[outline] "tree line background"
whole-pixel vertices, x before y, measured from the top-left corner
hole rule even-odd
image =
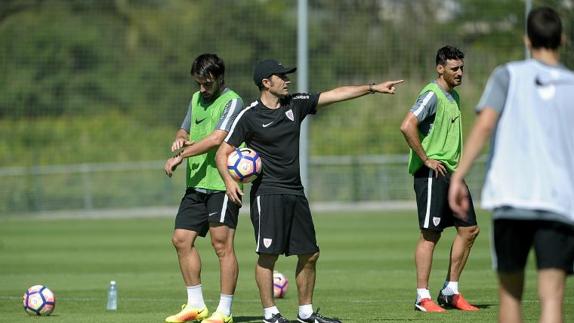
[[[0,171],[2,176],[0,210],[43,209],[48,202],[40,202],[51,193],[54,207],[69,203],[73,194],[78,194],[79,205],[95,205],[85,192],[103,194],[101,205],[114,207],[116,199],[132,200],[134,205],[160,199],[170,206],[173,202],[171,184],[160,184],[166,188],[147,197],[140,191],[131,193],[110,190],[109,176],[87,180],[83,169],[75,170],[74,176],[64,174],[55,179],[37,174],[35,167],[90,164],[160,161],[168,157],[173,136],[185,115],[189,98],[197,89],[189,73],[191,63],[197,55],[207,52],[218,53],[226,62],[226,84],[238,92],[247,104],[259,95],[252,79],[252,67],[261,59],[276,58],[289,67],[297,63],[297,0],[1,0],[0,5]],[[465,76],[461,88],[464,130],[468,131],[474,118],[474,108],[490,73],[497,64],[525,57],[523,39],[526,2],[518,0],[309,0],[309,91],[320,91],[347,84],[361,84],[392,79],[406,79],[394,96],[372,95],[335,105],[311,118],[309,143],[311,158],[341,156],[356,158],[407,154],[408,149],[399,130],[400,123],[425,83],[436,77],[434,62],[436,50],[449,43],[465,51]],[[384,186],[394,187],[405,180],[382,176],[406,175],[406,164],[392,169],[314,167],[311,180],[324,190],[310,193],[342,200],[353,194],[359,199]],[[564,65],[574,66],[574,54],[571,43],[574,0],[533,0],[534,6],[551,5],[562,15],[568,40],[562,52]],[[149,191],[158,184],[161,166],[142,183],[143,174],[123,178],[116,174],[117,185]],[[328,191],[339,186],[352,186],[355,193]],[[393,198],[394,192],[373,195],[373,199]],[[340,178],[339,182],[323,182],[329,178]],[[298,88],[294,74],[292,90]],[[30,175],[15,178],[16,173]]]
[[[237,90],[248,103],[258,95],[251,79],[252,66],[259,59],[274,57],[288,65],[296,64],[297,2],[273,0],[3,0],[0,4],[1,93],[0,98],[0,166],[164,159],[173,135],[185,114],[188,100],[196,88],[189,75],[190,65],[194,57],[203,52],[215,52],[225,59],[227,67],[226,84]],[[402,78],[408,81],[394,98],[376,96],[342,104],[313,119],[311,131],[311,150],[315,155],[404,153],[406,148],[398,131],[400,120],[414,100],[421,86],[434,77],[434,56],[436,49],[445,44],[455,45],[466,53],[466,78],[461,90],[465,108],[470,114],[489,73],[494,66],[510,59],[520,59],[525,55],[521,40],[524,23],[524,2],[516,0],[405,1],[395,0],[309,0],[309,23],[310,91],[318,91],[341,85]],[[547,4],[559,9],[570,33],[572,17],[572,1],[535,1],[535,5]],[[563,59],[568,66],[573,59],[569,43]]]

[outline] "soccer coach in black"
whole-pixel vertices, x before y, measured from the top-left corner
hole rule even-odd
[[[315,114],[319,109],[332,103],[353,99],[371,93],[381,93],[394,94],[396,85],[404,81],[388,81],[383,83],[340,87],[321,93],[303,93],[289,94],[290,81],[287,74],[295,72],[296,68],[287,68],[275,60],[268,59],[257,63],[254,70],[253,79],[260,91],[260,98],[249,105],[237,116],[227,136],[217,152],[216,159],[218,169],[225,182],[228,197],[240,205],[239,195],[244,195],[237,183],[232,179],[227,170],[227,156],[244,142],[251,148],[259,153],[262,159],[262,173],[253,183],[250,196],[251,206],[250,212],[256,239],[256,251],[259,255],[256,267],[256,279],[264,312],[264,322],[274,323],[289,322],[280,313],[275,305],[273,297],[273,273],[275,262],[280,254],[297,255],[296,280],[299,304],[298,322],[340,322],[339,320],[325,317],[312,310],[312,299],[315,282],[316,263],[319,257],[319,248],[316,241],[315,232],[310,210],[300,178],[299,145],[301,123],[308,114]]]

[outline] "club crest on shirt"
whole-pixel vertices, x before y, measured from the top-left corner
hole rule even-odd
[[[441,218],[437,217],[433,217],[433,224],[436,226],[438,226],[441,220]]]
[[[292,110],[290,108],[289,110],[285,112],[286,116],[292,121],[294,121],[294,115]]]
[[[272,243],[272,239],[266,238],[263,239],[263,243],[265,247],[265,248],[269,248],[270,247]]]

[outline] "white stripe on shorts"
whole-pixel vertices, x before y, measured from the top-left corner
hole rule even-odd
[[[429,174],[427,180],[427,203],[425,217],[423,228],[428,228],[429,226],[430,214],[431,204],[432,188],[433,170],[429,168]]]
[[[221,210],[220,221],[222,223],[224,223],[226,211],[228,202],[228,198],[227,194],[225,194],[223,202],[222,211]]]
[[[260,200],[260,196],[257,196],[256,201],[257,201],[258,217],[258,234],[257,239],[256,252],[259,252],[259,244],[261,236],[261,209]]]

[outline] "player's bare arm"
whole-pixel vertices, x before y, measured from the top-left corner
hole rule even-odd
[[[184,146],[182,150],[178,153],[172,157],[167,160],[164,166],[164,170],[169,177],[171,177],[176,168],[178,167],[185,158],[198,155],[205,153],[211,149],[218,146],[222,143],[224,139],[227,135],[227,131],[217,129],[209,135],[198,142],[197,143],[188,141],[189,144]]]
[[[334,103],[352,99],[372,93],[394,94],[396,90],[396,85],[404,82],[404,80],[395,80],[393,81],[388,81],[376,84],[349,86],[344,86],[320,93],[317,108]]]
[[[184,129],[180,128],[176,133],[175,138],[172,144],[171,149],[172,152],[175,152],[188,145],[191,145],[192,143],[189,139],[189,132]]]
[[[215,159],[218,170],[221,176],[224,181],[226,188],[226,193],[230,200],[236,204],[241,205],[241,201],[240,197],[244,194],[240,188],[238,183],[232,178],[227,169],[227,159],[229,155],[234,151],[235,147],[225,142],[222,142],[217,151]]]
[[[498,112],[491,108],[487,107],[481,111],[477,118],[465,145],[461,160],[451,179],[448,197],[450,206],[454,213],[458,216],[464,218],[469,208],[468,190],[464,182],[464,178],[471,168],[474,161],[478,157],[496,125],[498,118]]]
[[[446,167],[439,161],[431,159],[427,156],[422,146],[419,136],[418,124],[419,124],[417,117],[412,112],[408,112],[406,116],[401,125],[400,129],[409,146],[417,155],[424,163],[425,166],[435,171],[437,178],[439,175],[445,176],[447,172]]]

